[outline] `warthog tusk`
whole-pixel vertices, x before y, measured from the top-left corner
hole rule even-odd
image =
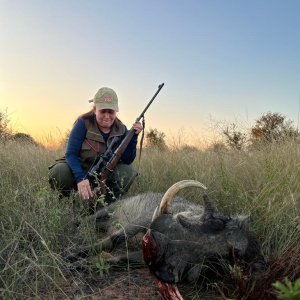
[[[164,195],[160,204],[159,210],[157,214],[157,216],[161,215],[162,214],[166,214],[168,210],[168,208],[171,202],[177,193],[184,188],[189,187],[200,187],[206,190],[207,188],[205,185],[197,181],[193,180],[183,180],[174,184],[168,189]]]

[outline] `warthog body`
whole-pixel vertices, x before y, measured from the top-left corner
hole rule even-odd
[[[123,256],[119,256],[108,260],[114,264],[118,264],[128,260],[134,265],[144,265],[142,250],[142,238],[149,228],[153,213],[160,203],[164,195],[160,193],[146,193],[135,196],[122,199],[98,211],[93,215],[88,218],[94,222],[97,230],[105,233],[106,237],[92,247],[83,247],[78,251],[67,256],[67,260],[74,261],[102,251],[110,251],[122,245],[125,253],[125,240],[126,238],[128,248],[132,251]],[[203,207],[192,203],[181,197],[175,197],[169,212],[175,214],[185,214],[189,212],[200,216],[203,212]]]
[[[184,280],[190,281],[197,280],[204,266],[221,258],[226,260],[241,259],[254,264],[260,257],[258,245],[253,235],[247,228],[248,218],[239,216],[235,217],[225,216],[217,212],[211,200],[204,194],[204,206],[194,204],[183,198],[175,196],[182,188],[192,186],[206,188],[202,184],[196,181],[182,181],[172,186],[164,195],[159,193],[148,193],[126,198],[104,208],[100,210],[90,218],[96,222],[96,226],[99,230],[107,232],[107,237],[102,240],[91,249],[90,247],[83,248],[79,251],[68,256],[69,260],[74,261],[81,257],[85,257],[103,250],[108,251],[112,250],[126,241],[129,250],[136,250],[109,260],[112,264],[118,264],[129,261],[130,266],[140,265],[146,263],[156,276],[164,282],[174,283]],[[143,243],[144,259],[142,252],[142,239]],[[117,231],[115,225],[119,224]],[[143,239],[141,237],[147,232]]]

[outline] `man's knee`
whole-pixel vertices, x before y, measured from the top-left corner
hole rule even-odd
[[[59,162],[49,169],[49,182],[50,186],[52,189],[56,189],[62,193],[65,194],[69,194],[71,190],[75,189],[76,188],[76,184],[72,173],[67,163],[65,162]]]

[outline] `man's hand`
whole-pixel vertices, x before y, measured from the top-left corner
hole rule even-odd
[[[135,122],[133,125],[133,129],[134,129],[136,134],[139,134],[142,130],[143,128],[141,123],[139,122]]]
[[[80,181],[77,185],[77,186],[79,194],[84,200],[88,200],[93,197],[93,192],[92,192],[90,184],[88,179],[87,179]]]

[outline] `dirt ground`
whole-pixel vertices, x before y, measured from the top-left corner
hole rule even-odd
[[[96,300],[145,300],[163,300],[162,296],[160,295],[156,279],[147,268],[128,270],[114,271],[110,270],[109,274],[101,276],[94,274],[77,274],[76,276],[72,276],[68,285],[63,290],[64,296],[60,297],[54,296],[48,298],[55,299],[64,299],[77,300],[81,299]],[[195,285],[191,286],[184,284],[178,285],[178,289],[184,300],[210,300],[225,299],[214,293],[201,292]]]
[[[66,298],[73,299],[87,299],[96,300],[101,299],[106,300],[129,300],[133,299],[154,300],[158,300],[162,299],[159,293],[156,279],[150,273],[148,269],[144,268],[143,269],[139,269],[127,271],[110,271],[108,274],[101,276],[82,274],[81,275],[72,277],[70,286],[66,287],[64,291]]]
[[[128,274],[114,274],[115,276],[113,280],[110,279],[110,282],[98,289],[100,294],[91,298],[93,299],[116,299],[120,300],[127,299],[162,299],[159,294],[158,289],[155,278],[151,276],[148,270],[137,270]]]
[[[75,300],[79,299],[100,300],[131,300],[135,299],[148,300],[163,300],[162,296],[160,295],[156,279],[147,268],[142,268],[128,271],[127,270],[115,271],[110,270],[109,274],[101,276],[94,274],[83,274],[78,273],[70,278],[69,284],[63,289],[64,296],[58,298],[60,299],[68,299]],[[219,299],[215,297],[195,297],[195,287],[180,285],[178,288],[184,300],[197,299],[204,299],[208,300]],[[54,295],[54,299],[57,299]]]

